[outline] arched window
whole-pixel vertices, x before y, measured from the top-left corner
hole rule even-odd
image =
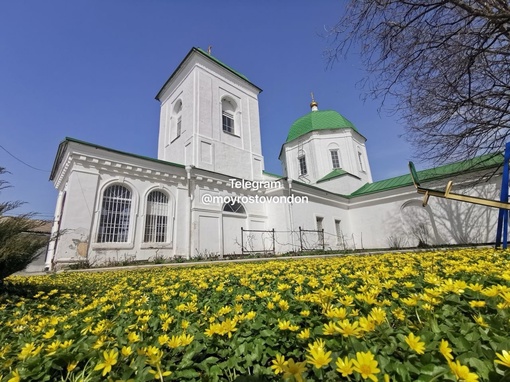
[[[97,242],[103,243],[112,242],[127,242],[130,223],[131,199],[131,191],[123,186],[116,184],[106,188],[103,194],[100,221]]]
[[[169,208],[168,203],[168,196],[160,191],[152,191],[147,197],[146,216],[145,223],[144,242],[167,242],[168,215]]]
[[[182,101],[178,100],[175,105],[174,107],[174,111],[173,115],[175,128],[175,138],[179,137],[181,135],[182,131]]]
[[[223,208],[223,211],[226,212],[237,213],[242,214],[246,214],[246,212],[244,206],[240,203],[236,201],[237,202],[231,203],[226,203]]]
[[[237,105],[232,99],[228,98],[223,98],[221,102],[222,110],[222,128],[224,132],[231,134],[236,134],[237,127],[235,124],[235,120]]]

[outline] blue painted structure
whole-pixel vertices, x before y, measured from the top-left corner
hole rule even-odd
[[[497,231],[496,240],[496,248],[498,248],[502,245],[503,249],[507,249],[508,243],[508,224],[509,210],[507,209],[500,208],[499,211]],[[502,202],[508,203],[509,195],[509,172],[510,150],[510,142],[508,142],[505,147],[504,164],[503,170],[501,187],[500,200]]]

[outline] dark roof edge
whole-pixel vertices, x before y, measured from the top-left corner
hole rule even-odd
[[[181,168],[185,168],[185,166],[181,164],[161,160],[149,157],[131,153],[114,149],[99,145],[84,141],[69,137],[66,137],[59,145],[57,153],[50,176],[49,180],[53,180],[56,172],[60,164],[63,155],[67,148],[67,145],[71,142],[80,144],[97,149],[103,150],[114,153],[124,155],[135,158],[150,161],[154,163],[158,163],[172,166]]]
[[[284,178],[283,175],[279,175],[263,170],[263,172],[262,170],[263,174],[270,176],[271,176],[282,179]]]
[[[239,78],[253,86],[260,92],[263,90],[257,86],[250,81],[245,77],[241,75],[225,64],[218,60],[210,56],[204,52],[199,48],[193,47],[187,54],[167,80],[159,91],[155,97],[155,99],[159,101],[161,95],[163,91],[167,85],[180,70],[184,65],[188,58],[194,53],[198,53],[204,57],[217,64],[224,68],[235,75]]]

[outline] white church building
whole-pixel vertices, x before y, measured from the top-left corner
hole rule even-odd
[[[283,253],[308,249],[339,250],[408,247],[424,244],[482,243],[494,241],[498,210],[441,199],[432,199],[424,209],[409,175],[373,182],[363,131],[336,111],[320,109],[313,99],[310,111],[292,124],[280,152],[283,175],[265,173],[261,142],[258,99],[261,89],[242,75],[201,49],[192,48],[155,97],[161,105],[157,159],[133,154],[67,137],[59,146],[50,178],[58,192],[52,236],[46,259],[46,269],[53,269],[86,259],[96,263],[129,259],[146,260],[161,258],[212,256],[257,252]],[[494,176],[485,184],[472,187],[470,181],[489,171],[497,171],[504,158],[499,154],[418,172],[426,187],[441,187],[452,178],[457,191],[495,199],[499,194],[500,175]]]

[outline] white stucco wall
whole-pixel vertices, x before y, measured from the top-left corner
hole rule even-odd
[[[350,210],[350,218],[354,235],[363,239],[363,248],[386,248],[391,247],[398,243],[403,247],[413,247],[418,245],[421,240],[423,244],[435,245],[450,244],[485,243],[496,241],[495,237],[498,214],[498,209],[451,200],[431,197],[426,208],[422,207],[423,196],[416,193],[413,186],[403,188],[360,197],[352,200]],[[495,200],[499,198],[499,190],[500,178],[496,177],[489,182],[473,187],[466,187],[461,184],[454,186],[453,192],[483,197],[489,199]],[[438,183],[440,189],[446,185],[446,180]]]

